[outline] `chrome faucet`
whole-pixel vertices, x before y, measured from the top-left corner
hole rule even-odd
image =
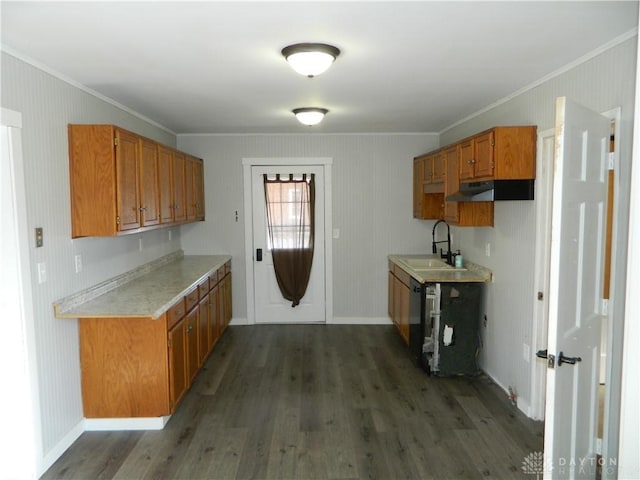
[[[446,239],[447,247],[447,251],[445,254],[441,248],[440,250],[440,257],[446,259],[446,264],[453,265],[452,258],[451,245],[450,228],[448,224],[445,220],[441,219],[436,222],[433,227],[432,234],[432,253],[437,254],[437,249],[436,245],[440,243],[445,243],[445,241],[436,241],[435,236],[437,226],[441,223],[444,223],[447,227],[447,241]]]

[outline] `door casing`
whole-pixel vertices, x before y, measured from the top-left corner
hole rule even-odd
[[[331,174],[333,159],[329,157],[266,157],[264,158],[243,158],[244,202],[245,248],[245,262],[247,302],[247,324],[255,325],[255,306],[253,249],[252,180],[251,170],[253,166],[282,166],[286,165],[305,166],[313,165],[322,167],[324,176],[324,193],[325,271],[325,324],[333,323],[333,293],[332,270],[332,187]]]

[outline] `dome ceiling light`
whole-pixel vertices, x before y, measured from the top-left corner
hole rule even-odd
[[[297,108],[292,110],[292,111],[300,123],[308,126],[312,126],[320,123],[328,112],[328,110],[324,108],[310,107],[306,107],[302,108]]]
[[[329,68],[340,53],[339,49],[331,45],[319,43],[300,43],[284,47],[281,52],[287,61],[296,72],[311,78],[324,72]]]

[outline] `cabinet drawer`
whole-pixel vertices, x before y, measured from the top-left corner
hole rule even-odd
[[[225,267],[223,266],[217,270],[217,273],[218,281],[221,281],[225,275]]]
[[[188,312],[197,305],[199,300],[198,293],[198,288],[196,287],[191,290],[185,295],[186,309],[187,313]]]
[[[224,273],[225,275],[231,272],[231,261],[229,261],[225,263],[224,268]]]
[[[212,289],[213,289],[218,282],[219,281],[218,276],[218,270],[217,270],[212,273],[211,273],[209,277],[211,290]]]
[[[171,307],[170,307],[166,314],[167,318],[167,329],[169,330],[183,318],[186,312],[185,305],[184,297]]]
[[[198,289],[199,299],[201,299],[208,294],[210,288],[209,287],[209,277],[207,277],[199,283],[197,289]]]

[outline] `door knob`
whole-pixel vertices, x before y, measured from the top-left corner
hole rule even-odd
[[[562,351],[561,351],[558,356],[558,363],[557,361],[558,366],[560,366],[564,363],[572,364],[573,366],[576,362],[580,362],[582,361],[581,357],[572,357],[564,356]]]

